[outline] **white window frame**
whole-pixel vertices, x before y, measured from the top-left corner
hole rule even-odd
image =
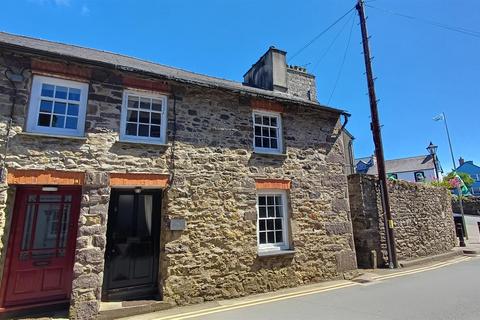
[[[65,136],[83,136],[85,131],[85,122],[89,84],[87,83],[80,82],[45,76],[34,75],[33,79],[28,112],[27,119],[26,132],[39,133],[48,135]],[[38,119],[40,108],[40,102],[42,99],[41,92],[43,83],[51,84],[57,86],[63,86],[81,90],[80,99],[78,102],[79,106],[77,129],[60,128],[41,126],[38,125]],[[63,99],[53,98],[52,100],[68,101]]]
[[[282,118],[281,113],[277,112],[273,112],[260,110],[253,110],[252,114],[253,130],[253,146],[254,152],[258,153],[273,154],[283,154],[283,131]],[[277,119],[277,149],[271,148],[256,147],[255,142],[255,115],[274,117],[278,118]]]
[[[288,201],[287,194],[286,190],[272,189],[266,190],[257,190],[256,197],[256,211],[257,213],[256,226],[257,244],[258,252],[266,252],[288,250],[290,249],[289,226],[289,222]],[[259,213],[259,209],[258,196],[267,196],[269,195],[280,195],[282,198],[282,204],[283,215],[282,219],[283,231],[283,242],[279,243],[272,243],[260,244]]]
[[[140,90],[128,89],[129,90],[124,90],[122,104],[121,112],[120,131],[119,137],[120,141],[131,142],[143,143],[150,144],[166,144],[166,138],[168,123],[168,98],[166,95],[159,93]],[[134,136],[126,134],[126,123],[128,104],[128,96],[130,95],[138,96],[142,98],[147,98],[161,100],[162,102],[161,120],[160,131],[160,138],[150,137]]]

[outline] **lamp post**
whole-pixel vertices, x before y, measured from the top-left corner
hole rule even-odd
[[[429,146],[426,148],[432,157],[434,165],[435,173],[437,181],[439,181],[439,175],[437,163],[437,157],[436,155],[438,147],[431,142],[430,142]]]

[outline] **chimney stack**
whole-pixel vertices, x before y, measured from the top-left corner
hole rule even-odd
[[[272,46],[268,50],[244,75],[244,84],[250,86],[267,90],[281,92],[307,100],[316,101],[316,87],[315,76],[307,72],[306,68],[286,64],[286,52],[278,49]]]
[[[461,156],[459,159],[459,165],[462,166],[465,162],[465,161]]]

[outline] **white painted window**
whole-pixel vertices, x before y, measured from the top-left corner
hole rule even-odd
[[[258,251],[265,251],[284,250],[289,248],[288,231],[288,209],[286,192],[282,190],[260,190],[257,195],[257,235]]]
[[[54,135],[81,136],[84,134],[85,124],[85,119],[88,91],[88,84],[74,81],[42,76],[34,76],[32,86],[27,122],[27,132],[42,133]]]
[[[121,117],[120,136],[120,141],[126,141],[147,143],[162,144],[166,143],[167,115],[167,97],[163,95],[139,91],[125,90],[123,100]]]
[[[254,137],[254,151],[261,153],[282,153],[283,148],[282,143],[282,132],[281,115],[278,113],[259,111],[253,111]]]

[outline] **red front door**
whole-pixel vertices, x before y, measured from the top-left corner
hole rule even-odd
[[[58,191],[46,192],[39,188],[19,188],[17,192],[12,220],[6,267],[2,282],[3,304],[6,307],[65,300],[70,296],[77,224],[78,220],[81,188],[59,187]]]

